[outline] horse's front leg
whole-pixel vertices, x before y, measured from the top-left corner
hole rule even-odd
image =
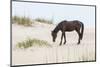
[[[64,31],[64,43],[63,44],[67,43],[66,42],[66,35]]]
[[[60,44],[61,45],[62,44],[63,34],[62,32],[62,34]]]

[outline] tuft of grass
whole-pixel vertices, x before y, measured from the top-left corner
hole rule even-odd
[[[43,40],[35,39],[30,39],[30,38],[26,40],[18,43],[16,46],[19,48],[24,48],[24,49],[34,46],[50,46],[50,45],[47,41]]]
[[[20,21],[20,17],[16,16],[13,16],[12,19],[12,23],[14,23]]]
[[[25,17],[13,16],[12,19],[12,23],[16,23],[20,25],[29,26],[31,26],[33,22],[32,21],[30,18],[23,16]]]
[[[52,20],[48,20],[43,18],[37,18],[33,20],[43,23],[52,24],[53,24],[53,21]]]
[[[29,26],[31,26],[33,22],[33,21],[37,21],[41,23],[53,24],[53,20],[49,20],[42,18],[37,18],[33,20],[30,18],[24,16],[20,17],[22,16],[18,17],[20,16],[13,16],[12,19],[12,23],[16,23],[20,25]]]

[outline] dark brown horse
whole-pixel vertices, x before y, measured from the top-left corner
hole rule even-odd
[[[55,42],[57,35],[58,31],[61,31],[62,33],[60,45],[62,44],[62,40],[64,36],[64,45],[66,42],[66,37],[65,32],[75,31],[74,30],[78,33],[79,38],[78,41],[77,45],[78,44],[80,44],[80,39],[81,41],[83,37],[84,25],[83,23],[77,20],[69,21],[63,20],[65,21],[61,21],[52,32],[53,42]],[[80,30],[81,30],[81,31],[80,32]]]

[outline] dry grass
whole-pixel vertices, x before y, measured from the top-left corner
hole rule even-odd
[[[50,44],[46,41],[33,38],[35,39],[32,39],[29,38],[26,40],[18,43],[17,46],[19,48],[25,48],[23,49],[28,48],[34,46],[50,46]]]
[[[12,23],[14,23],[25,26],[32,26],[32,23],[34,23],[34,21],[40,22],[40,23],[53,24],[53,21],[52,20],[48,20],[43,18],[37,18],[33,20],[30,18],[23,16],[21,17],[17,16],[13,16],[12,19]]]
[[[33,22],[30,18],[23,16],[24,17],[14,16],[12,18],[12,23],[16,23],[20,25],[29,26],[31,26]]]
[[[43,23],[52,24],[53,24],[53,21],[52,20],[48,20],[43,18],[37,18],[33,20]]]

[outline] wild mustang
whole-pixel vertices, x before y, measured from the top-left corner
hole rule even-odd
[[[55,28],[52,32],[53,42],[55,42],[57,35],[58,31],[61,31],[62,33],[60,44],[61,46],[63,37],[64,37],[64,45],[66,42],[66,37],[65,32],[75,31],[74,30],[78,33],[78,37],[79,35],[78,43],[76,44],[80,44],[80,39],[81,41],[83,37],[84,25],[83,23],[77,20],[70,21],[64,20],[65,21],[61,21]],[[80,30],[81,30],[81,31],[80,32]]]

